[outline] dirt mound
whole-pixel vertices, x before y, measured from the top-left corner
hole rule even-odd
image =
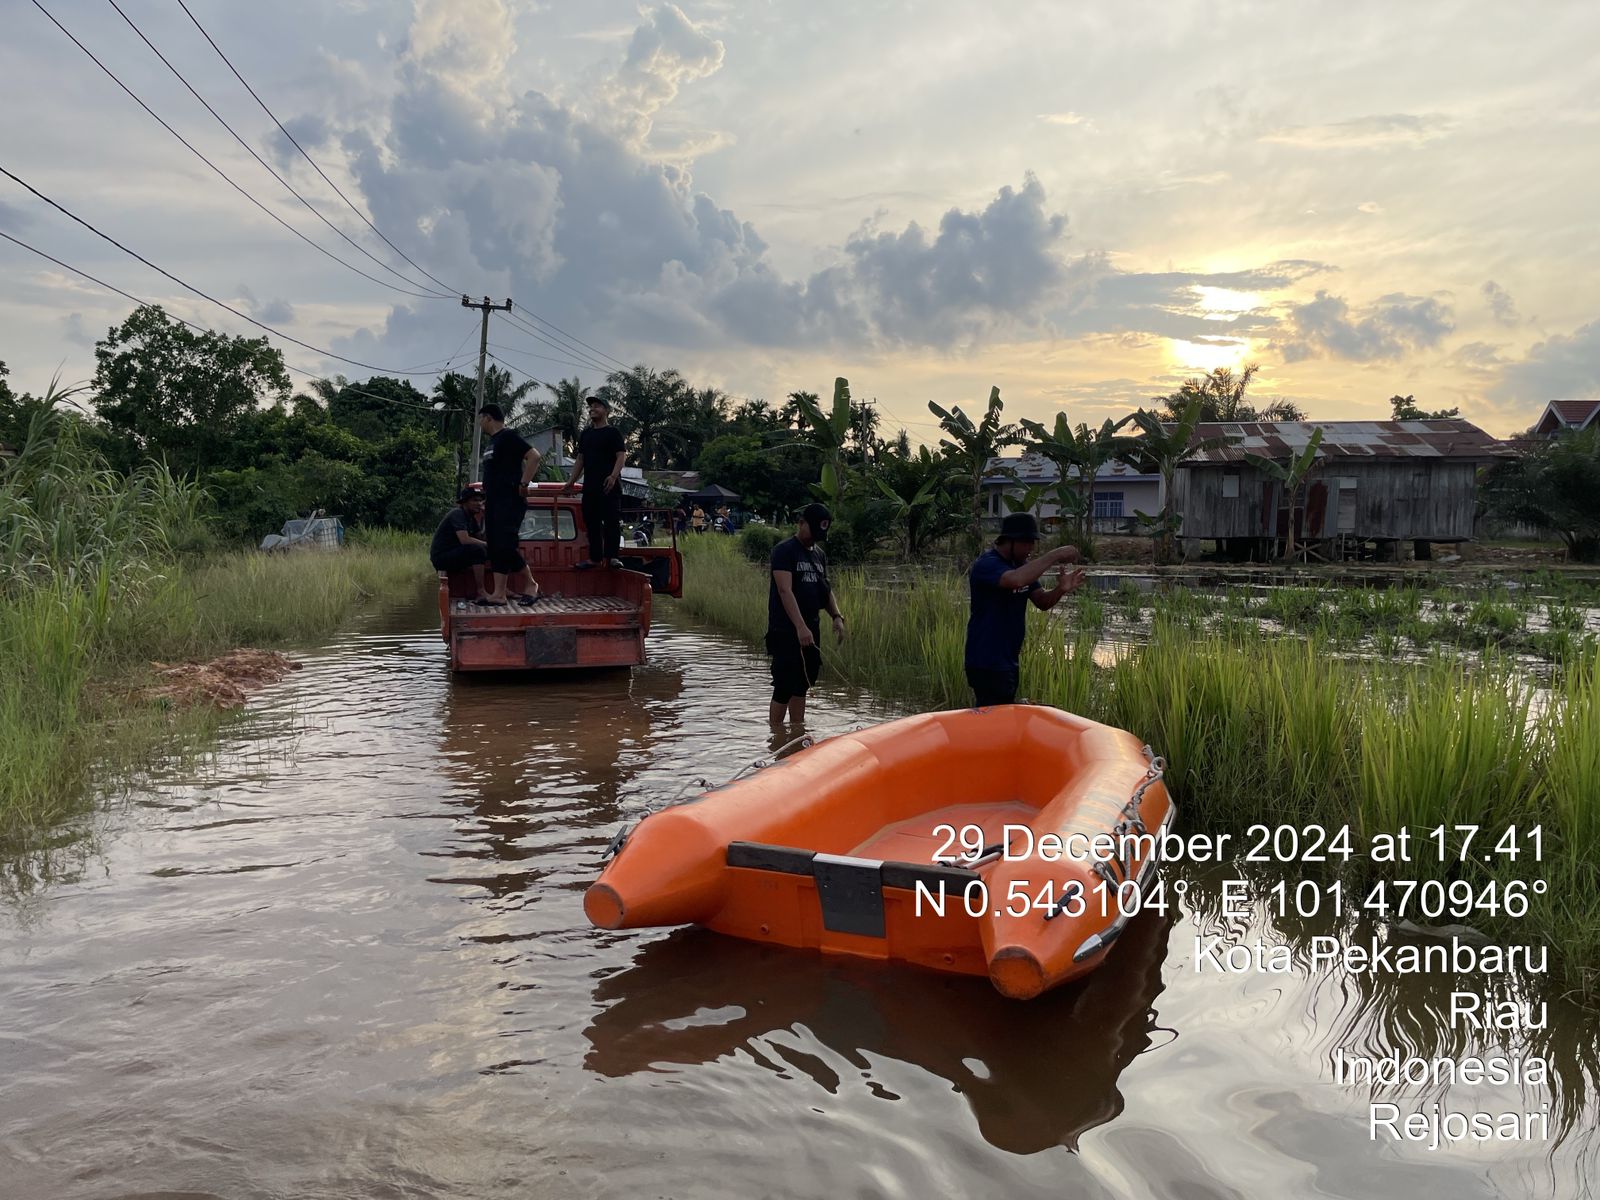
[[[138,692],[141,699],[185,708],[205,702],[221,709],[234,709],[244,705],[250,691],[279,680],[303,665],[280,653],[242,648],[205,663],[164,664],[153,663],[159,682]]]

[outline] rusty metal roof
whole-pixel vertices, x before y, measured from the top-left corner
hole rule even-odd
[[[1450,459],[1460,461],[1491,461],[1511,453],[1502,443],[1466,420],[1453,419],[1410,421],[1347,421],[1203,423],[1196,427],[1195,441],[1227,438],[1230,444],[1201,451],[1185,460],[1184,466],[1243,462],[1247,453],[1275,460],[1286,460],[1302,451],[1316,428],[1324,430],[1317,459]]]
[[[1550,402],[1547,407],[1547,414],[1554,414],[1560,423],[1569,428],[1584,429],[1600,415],[1600,398],[1590,400],[1560,400]],[[1544,423],[1541,417],[1540,426]]]

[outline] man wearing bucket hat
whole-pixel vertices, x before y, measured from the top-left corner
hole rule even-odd
[[[1024,639],[1026,607],[1029,603],[1047,611],[1085,580],[1082,569],[1059,573],[1055,588],[1045,589],[1038,580],[1052,566],[1081,561],[1076,547],[1062,547],[1035,558],[1030,557],[1038,540],[1038,524],[1031,513],[1021,512],[1004,516],[996,542],[974,562],[969,572],[971,606],[965,646],[965,673],[977,707],[1014,703],[1018,686],[1020,653]]]
[[[825,607],[832,617],[835,638],[842,641],[845,635],[844,619],[827,579],[826,558],[820,544],[825,540],[832,519],[827,507],[816,502],[801,509],[795,535],[776,545],[770,558],[769,619],[765,642],[771,659],[773,687],[768,719],[775,727],[787,719],[797,724],[804,721],[806,693],[820,674],[820,613]]]

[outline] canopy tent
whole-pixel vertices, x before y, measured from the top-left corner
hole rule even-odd
[[[687,495],[683,498],[692,503],[719,505],[736,501],[740,499],[738,494],[719,485],[711,484]]]

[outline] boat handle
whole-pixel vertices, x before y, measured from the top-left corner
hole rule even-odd
[[[1065,913],[1068,903],[1082,894],[1083,888],[1080,882],[1073,880],[1065,887],[1053,906],[1047,909],[1044,916],[1044,920],[1049,921]]]

